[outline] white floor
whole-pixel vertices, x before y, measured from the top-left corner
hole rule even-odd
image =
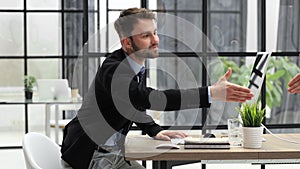
[[[25,163],[23,155],[22,149],[0,149],[0,169],[25,169]],[[17,145],[21,146],[22,136],[23,136],[22,132],[0,132],[0,146],[6,146]],[[242,169],[240,168],[247,169],[260,169],[260,165],[254,165],[248,164],[238,163],[236,164],[207,164],[206,167],[208,169]],[[294,169],[298,169],[300,168],[300,164],[279,164],[277,165],[266,165],[266,169],[280,169],[285,168]],[[201,169],[201,163],[192,163],[194,164],[185,165],[181,166],[173,167],[175,169]],[[152,165],[150,161],[148,161],[147,164],[147,169],[151,169]],[[53,137],[54,135],[53,130],[51,134]],[[60,134],[60,139],[62,138]]]
[[[0,153],[0,168],[3,169],[25,169],[25,163],[22,150],[22,149],[3,150],[2,150],[1,148]]]

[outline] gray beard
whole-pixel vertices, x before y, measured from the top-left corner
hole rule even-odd
[[[148,58],[155,58],[158,56],[158,52],[157,54],[151,53],[152,52],[148,49],[139,49],[133,41],[132,39],[132,46],[134,54],[139,57]]]

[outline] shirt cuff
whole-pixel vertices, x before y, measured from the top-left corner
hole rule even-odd
[[[208,86],[208,102],[211,103],[212,103],[210,90],[210,86]]]

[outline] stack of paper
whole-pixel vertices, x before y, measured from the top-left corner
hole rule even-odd
[[[187,149],[228,149],[230,148],[230,144],[229,143],[228,138],[187,138],[185,139],[184,148]]]

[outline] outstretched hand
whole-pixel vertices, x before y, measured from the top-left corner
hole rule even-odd
[[[296,93],[300,94],[300,73],[297,74],[297,75],[293,77],[293,78],[288,84],[289,88],[288,86],[288,91],[292,94]]]
[[[212,100],[226,101],[229,102],[244,102],[247,100],[251,100],[254,95],[251,93],[250,89],[247,88],[233,83],[230,83],[228,80],[232,73],[232,69],[230,67],[227,72],[212,86],[210,88],[211,96]]]
[[[170,140],[172,139],[170,138],[184,138],[188,136],[188,135],[182,132],[178,131],[174,131],[162,130],[164,131],[160,131],[154,138],[156,139],[169,141]]]

